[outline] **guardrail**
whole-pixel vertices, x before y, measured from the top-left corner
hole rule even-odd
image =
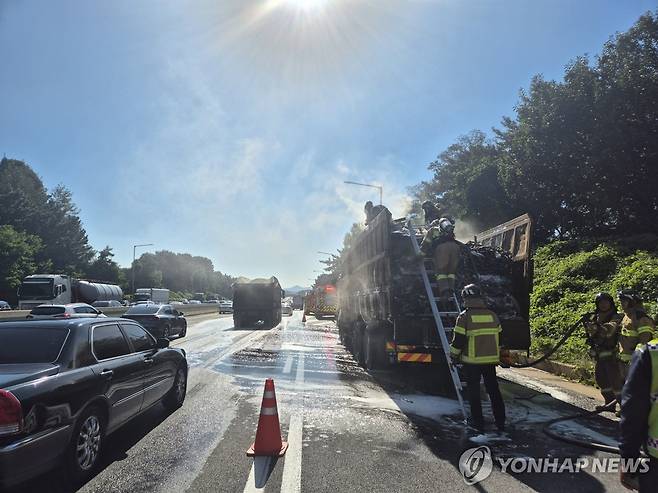
[[[219,304],[204,303],[202,304],[174,305],[177,310],[181,312],[187,317],[205,314],[218,313],[219,309]],[[0,322],[5,321],[10,321],[25,320],[27,315],[30,313],[30,310],[12,310],[0,312]],[[112,307],[110,308],[99,308],[99,310],[109,317],[121,317],[129,307]]]

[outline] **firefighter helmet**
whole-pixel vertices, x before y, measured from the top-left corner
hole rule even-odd
[[[614,305],[614,301],[612,296],[609,293],[605,292],[600,292],[596,295],[595,300],[595,305],[598,307],[599,302],[603,300],[607,300],[611,305]]]
[[[638,304],[642,302],[642,298],[632,289],[622,289],[617,292],[617,298],[621,301],[625,300],[629,301],[633,305]]]
[[[443,217],[439,220],[439,227],[442,233],[453,233],[455,225],[455,222],[451,218]]]
[[[478,285],[476,284],[470,284],[465,286],[462,290],[461,295],[462,293],[462,298],[474,297],[478,297],[481,296],[481,291]]]

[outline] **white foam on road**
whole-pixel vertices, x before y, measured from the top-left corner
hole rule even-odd
[[[296,493],[301,491],[302,454],[303,440],[303,394],[299,393],[295,398],[297,405],[293,407],[298,410],[292,415],[289,427],[288,438],[288,450],[286,454],[282,478],[281,491],[288,493]],[[299,353],[298,360],[296,378],[296,384],[301,387],[304,383],[304,353]]]

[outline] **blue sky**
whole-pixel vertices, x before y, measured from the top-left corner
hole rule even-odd
[[[613,32],[626,30],[644,12],[655,7],[655,1],[551,0],[472,1],[458,0],[331,0],[61,1],[0,0],[0,153],[29,162],[50,189],[61,182],[71,189],[94,248],[111,245],[121,265],[130,265],[134,243],[155,243],[155,248],[208,256],[220,271],[249,277],[278,275],[284,285],[307,284],[320,267],[318,251],[335,251],[352,222],[362,220],[362,203],[377,199],[377,192],[343,185],[344,179],[384,184],[384,202],[397,214],[405,213],[407,187],[429,177],[426,165],[459,136],[475,128],[487,131],[513,112],[518,93],[536,72],[559,79],[568,61],[584,53],[595,55]]]

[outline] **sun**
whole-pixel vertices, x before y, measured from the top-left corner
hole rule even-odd
[[[326,7],[330,0],[283,0],[283,4],[301,11],[309,12],[322,10]]]

